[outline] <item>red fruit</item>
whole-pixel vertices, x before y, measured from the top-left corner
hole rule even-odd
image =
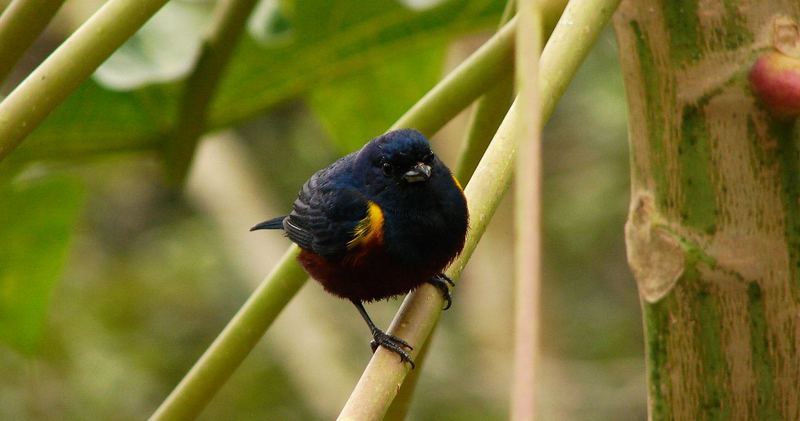
[[[794,118],[800,115],[800,59],[788,56],[778,52],[773,51],[762,54],[751,68],[749,78],[752,90],[770,112],[777,117],[784,118]]]

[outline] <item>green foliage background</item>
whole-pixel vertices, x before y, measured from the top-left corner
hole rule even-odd
[[[382,131],[423,94],[497,23],[504,2],[484,0],[446,0],[417,11],[396,1],[263,1],[225,76],[211,110],[210,126],[223,130],[205,141],[225,153],[215,171],[195,168],[184,194],[164,182],[161,150],[170,137],[183,78],[188,69],[213,3],[175,0],[58,109],[0,168],[0,373],[0,419],[140,419],[149,415],[201,354],[288,244],[284,237],[246,232],[252,223],[287,210],[299,186],[312,172]],[[641,419],[645,417],[644,367],[636,290],[625,264],[622,231],[627,203],[627,152],[624,99],[613,37],[607,32],[595,48],[545,131],[545,282],[543,296],[544,371],[541,386],[544,419]],[[350,305],[326,295],[316,283],[307,285],[204,413],[204,419],[330,419],[344,402],[369,356],[366,330]],[[455,306],[443,316],[412,407],[411,419],[502,419],[506,417],[511,343],[511,205],[500,209],[455,292]],[[18,71],[17,78],[68,33],[85,9],[96,7],[96,1],[70,1]],[[453,166],[466,119],[461,116],[434,138],[434,148]],[[396,308],[397,301],[370,306],[384,326]],[[229,183],[217,194],[204,180],[240,180],[244,177],[256,187]],[[232,166],[245,175],[228,178]]]

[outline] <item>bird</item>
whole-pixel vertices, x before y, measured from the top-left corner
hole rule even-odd
[[[399,129],[387,132],[371,140],[360,149],[343,157],[312,175],[301,188],[289,214],[270,219],[255,225],[249,230],[278,229],[301,249],[297,260],[310,276],[321,284],[327,292],[352,302],[370,329],[372,352],[381,346],[398,354],[402,362],[414,363],[407,351],[414,348],[407,342],[378,328],[367,313],[364,304],[405,294],[428,282],[442,291],[446,310],[452,303],[449,286],[455,285],[442,271],[462,252],[469,223],[467,203],[462,187],[447,166],[434,154],[426,137],[416,129]]]

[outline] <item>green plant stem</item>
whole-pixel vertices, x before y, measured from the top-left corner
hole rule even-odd
[[[539,299],[541,280],[541,194],[542,189],[541,132],[540,112],[538,108],[538,66],[542,35],[542,21],[540,5],[536,1],[520,3],[519,17],[520,21],[516,41],[516,75],[520,113],[517,138],[518,150],[515,177],[515,285],[514,296],[515,300],[514,357],[511,393],[511,420],[534,420],[536,412],[536,383],[538,371],[539,327]]]
[[[514,80],[512,75],[514,67],[510,67],[486,93],[477,100],[471,115],[466,137],[461,145],[454,174],[455,178],[463,185],[467,184],[485,150],[508,110],[513,99]],[[516,0],[508,0],[500,22],[501,29],[514,15]]]
[[[464,185],[468,183],[494,134],[505,116],[513,100],[514,82],[513,72],[511,68],[498,82],[477,101],[469,122],[466,138],[462,143],[459,152],[454,176]]]
[[[292,246],[272,271],[253,293],[208,349],[152,416],[149,420],[183,420],[195,418],[202,410],[221,386],[226,381],[256,344],[266,330],[284,307],[306,282],[307,275],[295,261],[299,250],[296,246]]]
[[[396,397],[392,402],[383,420],[386,421],[401,421],[405,420],[413,399],[413,395],[418,381],[425,365],[430,351],[430,341],[427,342],[419,352],[415,361],[416,368],[409,373],[405,380]],[[431,335],[432,337],[435,333],[434,331]]]
[[[426,135],[431,136],[499,79],[513,66],[514,36],[516,28],[516,19],[512,19],[466,60],[451,72],[403,115],[390,129],[407,128],[415,128]]]
[[[541,121],[546,121],[581,63],[618,4],[620,0],[588,0],[569,3],[547,44],[540,60],[538,87],[539,92]],[[516,156],[516,137],[518,133],[518,109],[516,101],[507,114],[465,190],[470,209],[470,229],[464,251],[446,272],[452,278],[457,278],[465,266],[503,195],[509,186]],[[409,370],[409,366],[398,361],[396,354],[379,347],[371,360],[339,416],[339,420],[353,420],[380,419],[386,411]],[[417,347],[425,342],[440,314],[443,302],[437,289],[427,284],[407,296],[388,331]]]
[[[478,163],[505,115],[513,99],[514,78],[512,69],[508,69],[506,73],[477,101],[469,122],[466,139],[461,145],[454,175],[463,185],[467,184]],[[545,33],[549,35],[567,3],[565,0],[542,0],[538,3],[541,7],[543,12]],[[511,12],[508,7],[503,18],[511,18]],[[513,5],[514,1],[507,3]]]
[[[173,137],[166,144],[167,170],[171,180],[181,185],[185,178],[200,137],[205,130],[209,105],[228,62],[246,25],[247,20],[258,1],[254,0],[222,0],[217,3],[214,13],[214,19],[203,45],[197,62],[185,85],[178,115],[178,119]]]
[[[73,34],[0,103],[0,162],[14,150],[35,127],[57,106],[91,75],[93,71],[144,24],[157,11],[165,4],[167,0],[111,0],[103,6]]]
[[[65,0],[15,0],[0,14],[0,87],[19,59],[44,29],[61,6]]]

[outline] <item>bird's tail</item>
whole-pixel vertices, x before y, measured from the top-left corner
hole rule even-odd
[[[283,221],[287,216],[280,216],[260,223],[250,228],[250,231],[265,229],[283,229]]]

